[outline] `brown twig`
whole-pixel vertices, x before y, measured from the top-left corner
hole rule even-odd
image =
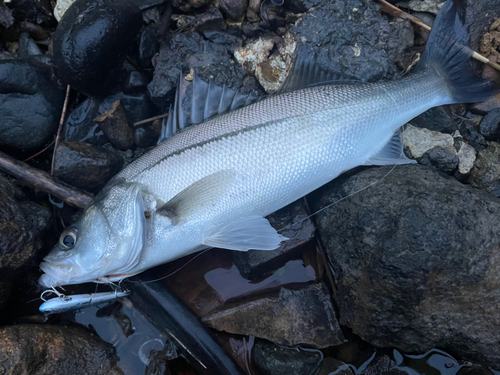
[[[53,177],[49,174],[43,171],[39,170],[4,153],[0,152],[0,170],[1,170],[19,180],[34,188],[44,191],[58,198],[71,205],[82,208],[86,208],[92,201],[93,195],[87,192],[75,188]]]
[[[54,148],[51,165],[51,173],[49,173],[53,176],[54,175],[55,163],[56,154],[59,143],[60,137],[62,131],[68,104],[70,91],[71,89],[70,85],[67,85],[66,93],[62,111],[60,119],[57,133],[55,141]]]
[[[32,159],[41,154],[47,150],[55,143],[55,138],[50,144],[40,151],[33,155],[23,160],[23,162],[26,162]]]
[[[380,9],[385,12],[395,17],[399,18],[406,19],[420,26],[426,30],[430,31],[431,27],[422,21],[418,18],[400,9],[389,3],[385,0],[378,0],[380,4]],[[497,64],[489,60],[487,57],[483,56],[476,52],[471,50],[473,58],[494,68],[495,69],[500,71],[500,65]]]
[[[142,124],[154,121],[158,119],[161,119],[168,116],[168,113],[167,113],[165,114],[164,114],[156,116],[139,121],[134,123],[133,126],[137,126]]]

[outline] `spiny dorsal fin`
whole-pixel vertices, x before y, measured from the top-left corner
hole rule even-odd
[[[215,84],[212,79],[208,83],[203,81],[194,70],[192,83],[185,80],[181,73],[175,97],[174,107],[170,109],[168,119],[163,121],[162,129],[158,144],[190,125],[198,124],[210,118],[226,113],[230,112],[263,99],[263,96],[258,96],[252,93],[248,94],[243,94],[231,89],[225,85],[221,87]]]
[[[275,94],[281,94],[308,87],[324,85],[347,84],[364,84],[366,83],[352,76],[337,72],[331,72],[321,68],[317,63],[317,56],[315,52],[304,46],[298,50],[294,66],[281,87]]]

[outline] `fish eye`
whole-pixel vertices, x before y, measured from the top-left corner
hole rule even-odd
[[[70,227],[63,232],[60,237],[59,242],[63,250],[68,250],[74,247],[76,243],[77,239],[78,230],[74,227]]]

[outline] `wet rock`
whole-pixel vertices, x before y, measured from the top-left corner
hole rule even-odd
[[[198,8],[209,4],[214,0],[173,0],[172,3],[174,7],[184,12],[191,10],[191,8]]]
[[[43,245],[41,235],[49,228],[51,221],[51,215],[50,210],[28,200],[21,190],[6,178],[0,175],[0,311],[4,306],[9,296],[14,282],[19,281],[26,269],[27,264],[37,258],[39,252]]]
[[[241,47],[242,41],[241,32],[230,34],[229,32],[213,31],[208,31],[203,33],[204,37],[214,43],[220,45],[224,46],[230,53],[234,53],[237,48]],[[233,28],[231,27],[227,29],[229,31]],[[234,35],[238,33],[240,35]],[[236,27],[238,31],[240,30]]]
[[[4,2],[0,3],[0,25],[8,29],[9,28],[14,24],[14,18],[12,15],[12,10],[5,6]]]
[[[274,270],[282,266],[286,261],[303,252],[311,243],[314,238],[315,228],[300,200],[290,205],[269,216],[268,219],[273,227],[282,235],[289,239],[281,243],[278,249],[270,251],[249,250],[248,252],[233,252],[233,258],[236,265],[243,276],[247,278],[251,278]]]
[[[409,156],[418,160],[421,164],[428,165],[433,165],[446,172],[451,172],[455,170],[457,166],[460,173],[464,175],[470,171],[474,163],[476,153],[474,149],[462,140],[459,133],[454,136],[408,125],[403,134],[405,147]]]
[[[227,27],[224,19],[220,11],[215,7],[211,7],[208,11],[201,14],[197,15],[191,25],[194,31],[200,32],[211,31],[218,31],[223,30]]]
[[[500,198],[500,143],[491,142],[487,148],[479,152],[477,156],[477,159],[470,173],[469,183],[473,186],[484,189],[495,196]]]
[[[494,328],[500,323],[500,319],[494,312],[500,301],[498,294],[499,281],[497,276],[500,262],[500,224],[497,219],[500,213],[500,202],[489,194],[467,186],[431,168],[415,165],[399,166],[386,176],[391,167],[375,168],[338,178],[318,192],[312,209],[316,210],[363,188],[385,176],[382,181],[319,213],[316,218],[317,228],[336,271],[341,324],[346,325],[364,340],[378,347],[396,347],[407,352],[424,352],[434,347],[447,348],[467,358],[473,358],[494,366],[500,365],[500,333]]]
[[[109,375],[119,375],[123,374],[116,364],[115,350],[112,345],[105,342],[85,329],[78,327],[65,327],[32,324],[0,327],[0,372],[12,374],[30,374],[35,373],[41,375],[85,374],[92,375],[104,374]]]
[[[34,40],[30,38],[28,33],[22,33],[19,40],[18,58],[27,58],[28,56],[37,55],[41,55],[42,53],[38,46]]]
[[[186,75],[191,69],[196,68],[199,76],[206,81],[213,77],[215,84],[221,86],[225,84],[236,90],[240,88],[245,75],[242,68],[231,58],[231,52],[224,46],[216,44],[201,37],[198,33],[186,32],[174,36],[160,49],[160,53],[152,60],[155,67],[153,80],[148,86],[150,96],[155,104],[163,107],[173,97],[181,71]]]
[[[492,24],[496,18],[500,17],[500,0],[481,1],[473,0],[466,0],[457,4],[460,9],[463,5],[465,8],[465,22],[470,25],[468,29],[470,40],[470,46],[474,51],[478,51],[480,40],[484,34],[488,32]],[[481,68],[481,64],[475,64],[480,68]]]
[[[0,60],[0,116],[1,120],[0,125],[0,146],[12,149],[29,151],[41,148],[52,138],[56,131],[64,99],[64,93],[50,78],[51,73],[47,68],[40,65],[33,60]]]
[[[389,38],[387,42],[388,51],[390,59],[395,62],[402,63],[404,58],[404,52],[410,47],[414,45],[414,32],[412,27],[410,21],[400,19],[392,22],[390,24],[391,29]]]
[[[251,335],[286,345],[308,344],[321,348],[338,345],[344,342],[344,338],[337,321],[328,290],[324,284],[313,284],[299,290],[288,289],[284,287],[277,293],[238,303],[227,303],[220,308],[214,310],[202,318],[203,322],[209,326],[218,330],[241,335]]]
[[[284,7],[296,13],[303,13],[310,9],[310,8],[315,7],[321,4],[321,0],[290,0],[284,2]]]
[[[151,101],[146,93],[143,91],[136,94],[126,94],[122,92],[118,92],[103,99],[99,107],[98,113],[103,114],[111,109],[114,103],[119,100],[125,111],[125,114],[129,123],[133,124],[137,122],[157,115],[157,109]]]
[[[333,373],[337,375],[354,375],[353,370],[347,365],[343,362],[333,358],[327,357],[321,363],[320,370],[317,375],[329,375]]]
[[[95,193],[99,192],[104,185],[120,170],[123,164],[123,159],[119,156],[104,148],[86,143],[80,142],[70,142],[66,141],[60,143],[56,155],[54,172],[56,177],[78,188]]]
[[[493,374],[487,367],[477,366],[464,366],[460,368],[460,369],[457,373],[457,375],[493,375]]]
[[[134,145],[133,136],[133,130],[129,124],[124,109],[119,100],[116,100],[108,111],[94,119],[98,124],[100,128],[113,145],[120,150],[126,150],[130,148]]]
[[[157,144],[160,134],[157,128],[155,128],[152,124],[148,123],[149,124],[142,124],[134,127],[134,143],[140,148],[146,148],[154,146]]]
[[[118,2],[111,0],[76,0],[64,15],[56,30],[53,47],[55,63],[63,80],[77,90],[89,95],[102,96],[107,94],[116,84],[123,63],[127,55],[134,46],[133,42],[139,31],[142,24],[142,18],[140,10],[132,0],[125,0]]]
[[[77,106],[67,117],[63,131],[62,139],[68,141],[85,141],[93,144],[97,144],[101,145],[107,141],[103,133],[93,119],[98,116],[101,100],[94,98],[89,98]]]
[[[451,106],[438,106],[440,107],[435,107],[428,110],[423,113],[410,121],[412,125],[422,128],[424,128],[435,131],[442,132],[451,133],[459,128],[457,126],[455,123],[455,116]]]
[[[488,142],[486,140],[483,135],[478,132],[479,125],[482,120],[483,116],[475,116],[471,118],[463,120],[460,126],[460,134],[462,135],[463,139],[467,141],[476,151],[480,151],[488,146]]]
[[[361,2],[357,0],[334,0],[320,5],[302,16],[302,21],[292,29],[298,39],[298,53],[310,53],[310,51],[317,51],[317,64],[322,68],[328,71],[339,72],[355,77],[364,81],[392,78],[397,75],[395,66],[389,56],[389,45],[391,26],[385,17],[381,15],[378,6],[372,2]],[[401,39],[399,45],[396,40],[391,40],[391,45],[401,51],[410,45],[404,46],[409,40]]]
[[[484,102],[478,103],[473,104],[470,109],[472,113],[480,115],[485,115],[491,111],[496,108],[500,108],[500,94],[496,96],[492,98],[491,98]]]
[[[137,71],[131,71],[128,75],[123,88],[124,93],[130,95],[139,94],[145,92],[148,83],[145,76],[141,73]]]
[[[433,166],[443,171],[450,174],[456,170],[459,163],[459,159],[456,150],[439,146],[437,146],[425,152],[419,160],[419,163],[425,165],[429,166]]]
[[[492,141],[496,141],[500,140],[500,108],[495,108],[484,117],[479,126],[479,131],[487,140]]]
[[[149,362],[145,371],[145,375],[170,375],[171,373],[169,369],[168,362],[168,357],[164,352],[160,351],[153,350],[150,354],[149,358]]]
[[[323,357],[322,353],[318,350],[295,348],[281,346],[265,340],[257,340],[252,350],[252,358],[253,362],[263,375],[303,375],[316,374]]]
[[[248,5],[248,0],[218,0],[217,5],[227,18],[231,19],[236,20],[240,19],[245,13],[247,9]]]
[[[155,55],[160,50],[160,44],[157,36],[156,25],[150,25],[142,30],[139,40],[138,56],[140,65],[144,69],[150,69],[153,67],[152,60]]]
[[[55,20],[52,13],[53,13],[51,3],[46,1],[30,0],[11,0],[9,3],[9,7],[13,10],[13,14],[16,21],[20,22],[25,21],[29,21],[36,24],[39,24],[45,27],[50,27],[55,26]]]
[[[444,5],[445,1],[439,0],[410,0],[408,4],[408,8],[414,11],[433,13],[433,14],[437,15],[442,7]]]
[[[390,357],[386,355],[382,355],[382,356],[374,358],[360,373],[362,375],[407,375],[409,372],[399,370],[396,365],[396,364]]]

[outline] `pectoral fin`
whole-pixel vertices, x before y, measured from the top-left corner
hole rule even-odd
[[[233,171],[225,170],[214,173],[197,181],[179,193],[157,210],[157,214],[170,218],[173,225],[177,225],[181,221],[193,214],[206,207],[215,204],[218,198],[222,196],[230,187],[233,183],[236,175]]]
[[[209,236],[203,243],[204,245],[232,250],[245,251],[252,249],[259,250],[273,250],[277,248],[282,240],[288,239],[280,235],[277,232],[270,224],[268,220],[258,215],[252,215],[232,222],[223,226]]]
[[[406,157],[403,151],[403,142],[401,134],[401,131],[397,130],[392,137],[386,145],[376,154],[369,159],[364,165],[385,165],[406,164],[415,163],[417,162]]]

